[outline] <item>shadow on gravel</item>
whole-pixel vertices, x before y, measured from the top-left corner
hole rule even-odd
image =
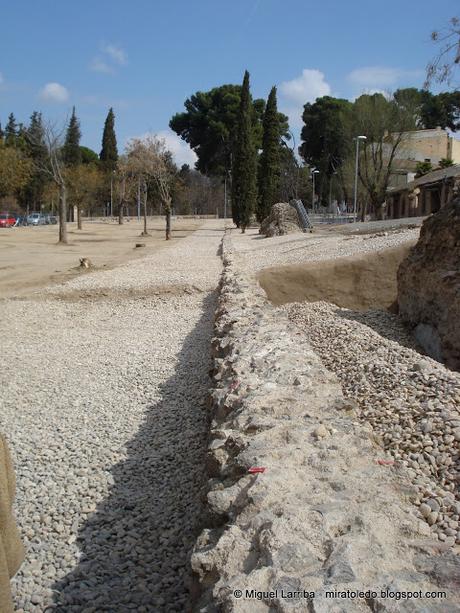
[[[78,566],[62,580],[53,585],[55,596],[54,604],[49,610],[61,612],[95,613],[135,611],[140,612],[184,612],[188,610],[190,578],[187,570],[189,556],[195,541],[205,522],[204,493],[206,489],[205,463],[208,429],[208,416],[206,408],[207,389],[209,385],[210,346],[217,295],[215,291],[203,300],[203,316],[184,341],[175,373],[159,389],[162,400],[147,409],[145,418],[137,434],[127,445],[127,459],[113,466],[111,470],[114,483],[108,497],[101,502],[79,531],[77,542],[82,553]]]
[[[381,336],[391,341],[393,341],[405,347],[416,351],[425,355],[413,337],[410,331],[403,322],[401,318],[394,314],[389,313],[388,311],[375,309],[364,311],[357,311],[339,308],[334,312],[337,316],[350,321],[360,323],[372,329]]]

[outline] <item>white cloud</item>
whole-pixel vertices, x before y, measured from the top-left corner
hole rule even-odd
[[[95,72],[99,72],[107,74],[112,74],[114,73],[114,69],[107,63],[99,57],[94,57],[90,64],[90,69]]]
[[[121,65],[127,65],[127,59],[125,51],[120,47],[111,44],[103,45],[102,51],[108,55],[116,64]]]
[[[282,82],[279,87],[281,104],[280,105],[282,111],[288,115],[291,127],[299,127],[302,123],[301,117],[304,105],[308,102],[314,102],[317,98],[331,94],[331,86],[325,81],[325,76],[321,71],[314,69],[304,69],[300,76],[289,81]]]
[[[170,130],[168,128],[167,130],[163,130],[156,133],[152,132],[147,132],[138,137],[143,140],[150,136],[156,136],[164,141],[166,149],[168,149],[172,154],[175,162],[179,167],[186,163],[193,168],[197,159],[196,155],[186,142],[182,140],[179,136]]]
[[[108,74],[115,74],[117,67],[127,65],[127,57],[125,52],[122,48],[112,44],[106,44],[101,47],[101,52],[104,56],[95,56],[91,61],[89,67],[91,71]]]
[[[349,81],[356,85],[368,88],[383,88],[393,86],[403,79],[416,79],[423,76],[423,71],[415,70],[410,71],[397,68],[381,66],[369,66],[356,69],[350,72],[347,77]]]
[[[58,83],[54,82],[49,82],[40,90],[39,94],[41,99],[46,101],[62,103],[67,101],[69,98],[69,91],[62,85]]]
[[[170,150],[176,163],[179,167],[184,164],[188,164],[189,166],[193,167],[197,159],[196,155],[186,142],[182,140],[179,136],[170,130],[164,130],[157,133],[160,138],[164,139],[166,148]]]

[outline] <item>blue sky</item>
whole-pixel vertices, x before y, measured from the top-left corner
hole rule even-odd
[[[246,68],[250,71],[252,91],[255,97],[266,97],[272,85],[278,85],[280,108],[289,114],[294,133],[298,133],[302,104],[324,94],[352,98],[365,91],[391,91],[401,86],[422,86],[425,67],[435,50],[430,38],[430,31],[444,27],[449,18],[458,14],[458,0],[427,1],[325,0],[313,2],[308,0],[130,0],[81,0],[71,3],[64,0],[16,0],[2,7],[2,34],[0,42],[0,120],[3,126],[11,110],[19,121],[27,123],[33,110],[39,110],[50,120],[63,123],[75,104],[83,135],[81,143],[99,152],[103,123],[109,107],[114,106],[118,142],[121,149],[128,138],[154,132],[163,134],[179,162],[192,161],[191,152],[168,131],[168,121],[174,113],[182,110],[185,98],[198,90],[205,90],[224,83],[239,83]]]

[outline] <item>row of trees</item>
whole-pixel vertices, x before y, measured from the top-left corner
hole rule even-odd
[[[298,151],[306,164],[319,170],[319,198],[326,204],[333,187],[335,195],[342,200],[350,200],[355,163],[355,139],[358,135],[367,137],[362,140],[359,168],[360,188],[364,205],[368,204],[376,218],[380,217],[391,175],[397,168],[396,159],[402,155],[404,148],[409,141],[407,133],[414,130],[441,127],[454,131],[460,128],[460,92],[433,94],[427,91],[414,88],[398,89],[391,97],[380,94],[362,95],[353,102],[326,96],[305,105],[302,118],[304,125],[301,134],[302,142]],[[367,212],[363,206],[362,215]]]
[[[252,100],[249,88],[249,75],[246,71],[242,86],[224,85],[205,92],[198,92],[185,101],[186,111],[172,116],[169,126],[194,149],[198,158],[196,168],[209,176],[225,181],[232,177],[232,210],[235,223],[245,228],[254,212],[260,222],[276,201],[299,196],[308,202],[317,198],[311,194],[310,169],[318,170],[318,201],[325,206],[334,198],[350,203],[353,194],[356,136],[363,136],[359,168],[359,198],[363,205],[361,213],[371,212],[377,217],[381,216],[391,174],[395,170],[397,157],[405,145],[405,134],[411,130],[441,127],[454,131],[460,128],[460,92],[443,92],[435,95],[428,91],[414,88],[399,89],[391,97],[378,94],[360,96],[355,102],[326,96],[304,105],[301,141],[298,153],[305,165],[301,165],[289,143],[290,135],[286,117],[277,111],[276,88],[272,89],[266,102],[260,99]]]
[[[14,114],[10,114],[4,130],[0,129],[0,198],[10,210],[18,208],[27,212],[59,209],[59,215],[63,222],[70,219],[74,206],[77,210],[78,229],[82,228],[82,213],[108,212],[108,201],[113,205],[109,208],[116,211],[121,224],[126,211],[137,207],[140,199],[143,203],[144,211],[171,212],[174,197],[176,212],[205,214],[216,213],[216,199],[222,200],[222,186],[185,165],[179,170],[162,140],[154,137],[131,140],[123,156],[118,154],[114,111],[110,109],[104,125],[100,155],[82,145],[80,123],[74,108],[67,124],[62,130],[44,121],[40,112],[33,112],[28,127],[17,123]],[[61,243],[66,241],[65,227],[60,230]]]
[[[288,199],[297,194],[300,187],[306,197],[309,189],[308,173],[300,169],[293,151],[289,146],[290,135],[287,116],[277,111],[276,87],[272,88],[267,100],[253,99],[250,92],[249,74],[246,70],[242,85],[226,84],[206,92],[197,92],[185,101],[185,112],[175,114],[170,121],[170,127],[190,145],[197,155],[196,168],[216,183],[221,182],[226,185],[231,178],[231,192],[232,214],[235,224],[245,230],[254,214],[260,221],[266,216],[275,202]]]
[[[10,114],[4,131],[0,128],[0,197],[16,201],[18,207],[27,211],[49,209],[56,199],[56,191],[60,184],[55,181],[58,162],[62,178],[58,181],[63,181],[65,169],[66,184],[75,204],[81,207],[88,204],[90,198],[97,201],[104,198],[107,185],[107,176],[116,166],[118,156],[114,126],[114,112],[110,109],[104,126],[102,150],[100,156],[90,149],[80,144],[81,136],[80,124],[74,108],[67,126],[62,131],[43,121],[41,113],[34,111],[31,117],[29,125],[17,124],[14,114]]]

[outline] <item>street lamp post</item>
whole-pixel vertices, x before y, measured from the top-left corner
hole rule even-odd
[[[357,219],[357,191],[358,177],[359,155],[359,145],[360,141],[368,140],[366,136],[360,135],[355,138],[356,142],[355,170],[354,193],[353,213],[354,223]]]
[[[315,213],[315,174],[319,174],[319,171],[316,169],[312,168],[311,170],[312,180],[312,212]]]

